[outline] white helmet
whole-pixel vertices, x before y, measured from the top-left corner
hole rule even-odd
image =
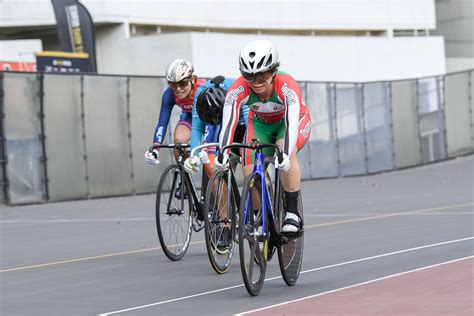
[[[180,58],[171,62],[168,66],[166,70],[166,79],[170,82],[178,82],[184,79],[191,78],[193,74],[194,70],[192,63],[188,60],[186,59]]]
[[[278,53],[276,49],[270,41],[266,40],[257,40],[249,43],[242,49],[240,53],[239,66],[242,75],[249,74],[254,74],[264,72],[275,67],[279,66],[279,57]]]

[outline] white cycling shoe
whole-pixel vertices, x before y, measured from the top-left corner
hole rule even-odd
[[[281,230],[281,233],[298,233],[301,228],[301,220],[297,214],[289,212],[287,212],[286,215],[285,219],[283,223],[283,226]]]

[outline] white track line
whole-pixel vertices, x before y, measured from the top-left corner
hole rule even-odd
[[[472,258],[474,258],[474,256],[469,256],[467,257],[461,258],[445,262],[424,267],[395,274],[375,279],[356,284],[344,287],[313,295],[281,303],[245,312],[237,314],[234,314],[234,316],[239,316],[276,307],[312,298],[317,297],[324,295],[329,294],[351,288],[372,283],[383,280],[411,273],[436,267],[456,262]]]
[[[300,272],[301,274],[308,273],[341,266],[356,263],[375,259],[408,252],[429,248],[443,245],[465,241],[474,239],[474,237],[469,237],[465,238],[448,241],[417,247],[411,248],[389,253],[378,255],[360,259],[345,262],[327,266],[303,271]],[[153,303],[145,305],[138,306],[116,311],[99,314],[99,316],[103,316],[116,314],[149,307],[161,305],[165,304],[197,297],[224,291],[244,286],[241,284],[237,285],[191,295],[168,300]],[[269,281],[282,278],[281,276],[265,279],[265,281]]]

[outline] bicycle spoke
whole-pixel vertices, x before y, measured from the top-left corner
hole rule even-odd
[[[239,219],[239,252],[241,264],[241,270],[245,286],[248,292],[253,296],[258,295],[263,285],[266,269],[266,259],[264,253],[264,246],[267,238],[260,236],[259,227],[261,223],[261,215],[254,216],[254,211],[260,208],[261,200],[261,191],[258,190],[258,183],[260,180],[258,175],[251,175],[246,179],[243,187]]]
[[[302,261],[303,255],[304,239],[304,235],[299,236],[301,237],[295,238],[283,237],[278,252],[279,261],[280,269],[283,279],[288,286],[293,286],[297,282],[300,272]],[[298,212],[303,219],[303,210],[301,198],[301,194],[298,198]],[[284,204],[283,201],[279,204],[279,207],[283,207]]]
[[[232,230],[228,223],[235,225],[228,219],[234,211],[230,202],[229,192],[226,179],[227,174],[221,172],[217,172],[212,175],[208,185],[204,207],[205,211],[206,247],[211,265],[216,272],[220,274],[224,273],[229,269],[234,250],[234,239],[232,235],[229,239],[228,235]]]
[[[162,249],[168,258],[173,261],[180,260],[186,252],[191,238],[191,226],[192,222],[190,216],[192,206],[188,198],[182,198],[186,193],[186,188],[180,180],[181,172],[180,168],[176,165],[171,165],[165,169],[160,180],[157,191],[156,216],[156,222],[158,235]],[[182,197],[177,196],[176,192],[179,186],[180,187]]]

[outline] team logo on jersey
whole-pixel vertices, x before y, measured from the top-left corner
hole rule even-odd
[[[287,101],[288,106],[292,105],[296,103],[296,100],[294,96],[294,91],[288,87],[288,86],[285,82],[284,84],[281,88],[281,90],[285,97]]]
[[[157,137],[161,136],[163,131],[163,127],[159,127],[156,134]]]
[[[232,106],[235,101],[237,98],[239,93],[243,92],[245,90],[243,86],[241,85],[239,86],[228,93],[227,98],[226,96],[225,106]]]
[[[156,137],[158,142],[161,143],[162,141],[163,127],[159,127],[155,135]]]
[[[278,111],[284,108],[284,105],[282,104],[275,104],[273,108],[274,111]]]
[[[305,139],[308,139],[309,135],[311,131],[311,121],[308,121],[304,127],[300,130],[300,132]]]

